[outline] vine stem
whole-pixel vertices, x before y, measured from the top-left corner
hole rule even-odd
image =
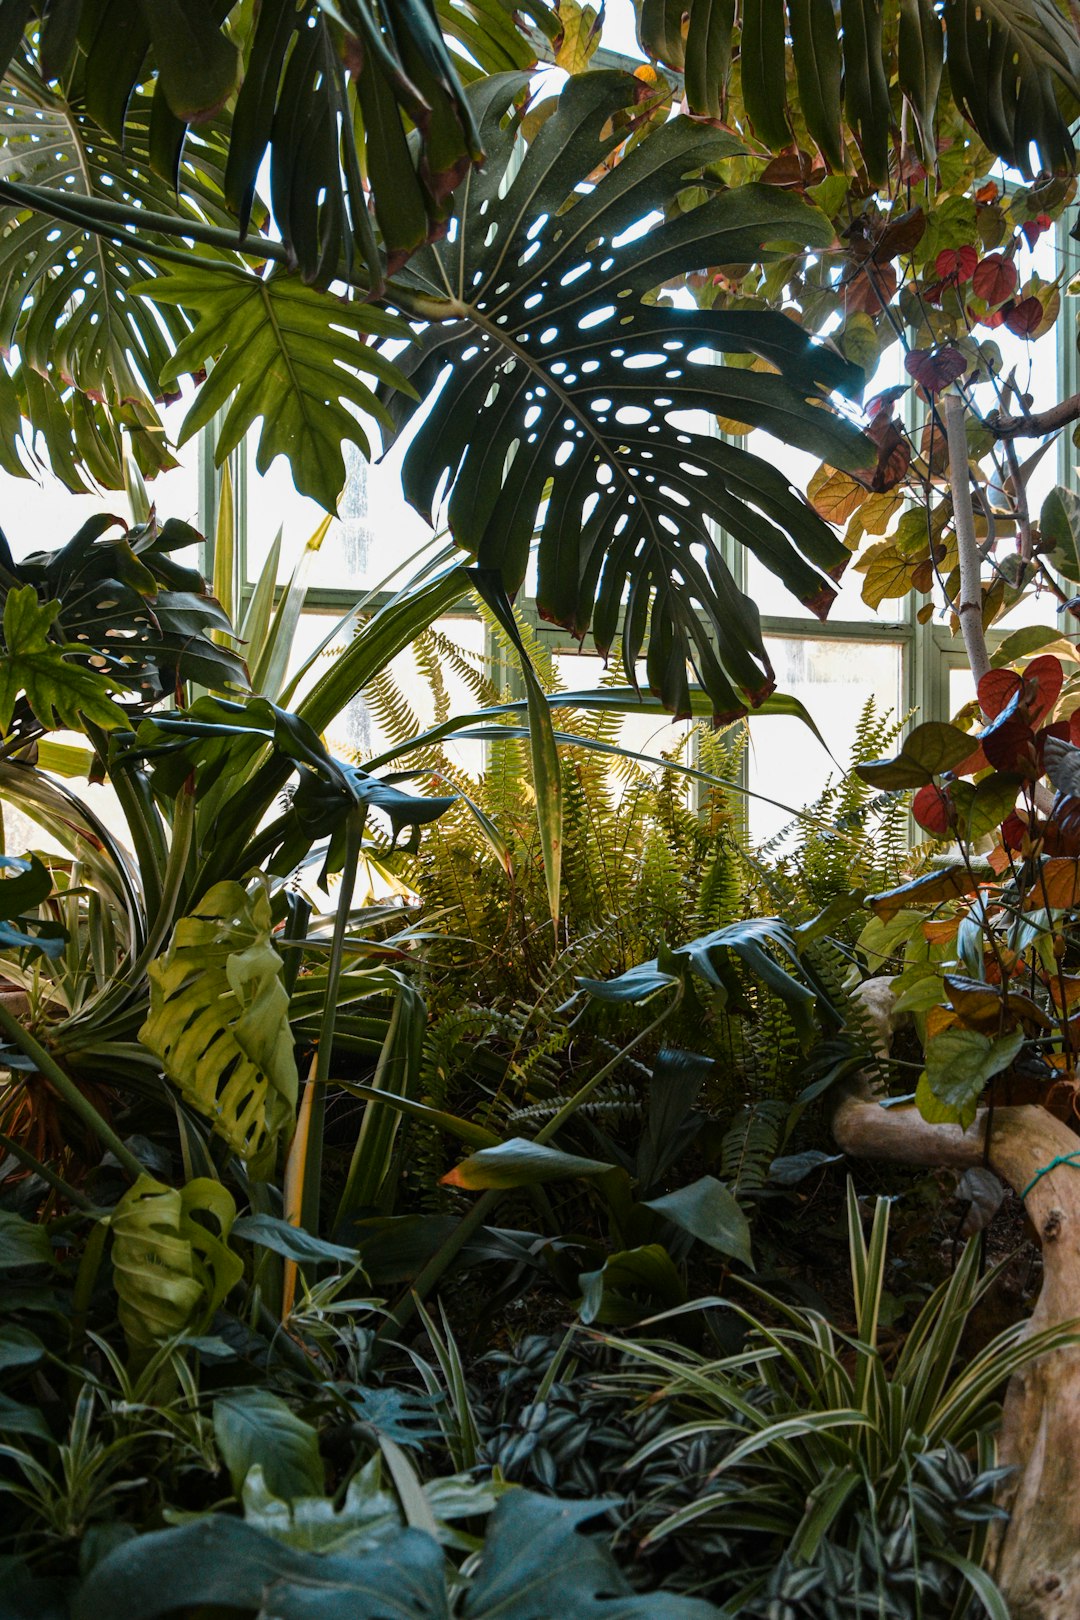
[[[970,668],[977,686],[991,666],[984,630],[980,558],[975,533],[966,431],[964,402],[957,392],[943,396],[941,403],[946,432],[949,458],[949,473],[960,577],[959,599],[957,614]]]

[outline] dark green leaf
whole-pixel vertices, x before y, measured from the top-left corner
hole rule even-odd
[[[831,578],[848,555],[829,529],[769,462],[671,418],[690,409],[736,417],[847,468],[863,462],[867,447],[831,413],[807,402],[822,390],[855,385],[855,372],[776,313],[684,310],[644,299],[690,263],[770,259],[792,248],[831,244],[832,223],[800,199],[767,186],[736,187],[624,241],[628,228],[664,206],[690,173],[739,148],[730,136],[676,118],[641,142],[587,192],[582,187],[621,135],[611,115],[642,95],[642,83],[622,75],[592,71],[571,80],[520,164],[512,129],[500,130],[495,113],[484,121],[485,179],[461,192],[455,239],[414,256],[403,279],[403,303],[433,322],[398,363],[424,397],[438,393],[411,440],[402,468],[406,497],[430,517],[445,474],[449,477],[448,518],[456,540],[515,591],[523,577],[539,515],[538,604],[542,615],[610,646],[629,584],[623,632],[623,662],[635,669],[649,623],[648,682],[670,709],[688,712],[687,663],[692,665],[718,716],[740,714],[773,687],[757,611],[736,586],[708,526],[714,521],[758,555],[799,598],[824,614],[835,593]],[[778,375],[714,363],[724,353],[757,354],[777,367]],[[413,420],[415,405],[398,391],[381,391],[400,431]],[[447,299],[446,286],[468,288],[467,299]]]
[[[45,1228],[25,1220],[14,1212],[0,1209],[0,1271],[23,1266],[49,1264],[53,1256],[48,1234]]]
[[[1073,27],[1052,0],[944,0],[949,80],[958,105],[991,150],[1030,178],[1032,173],[1030,147],[1036,145],[1044,169],[1073,169],[1075,160],[1069,125],[1059,105],[1059,94],[1072,103],[1071,118],[1080,99],[1080,45]]]
[[[1060,485],[1054,488],[1043,502],[1040,515],[1040,534],[1043,545],[1052,548],[1047,551],[1046,561],[1059,573],[1074,584],[1080,583],[1080,494]]]
[[[949,1028],[934,1036],[926,1046],[926,1068],[917,1087],[916,1102],[922,1115],[932,1123],[957,1123],[965,1129],[974,1121],[979,1100],[989,1079],[1009,1067],[1023,1044],[1024,1032],[1019,1029],[996,1040],[971,1029]]]
[[[579,1274],[578,1283],[583,1293],[579,1311],[583,1322],[611,1325],[628,1325],[669,1306],[680,1304],[685,1300],[685,1290],[679,1272],[666,1249],[661,1244],[652,1244],[612,1254],[600,1269]]]
[[[213,1410],[214,1433],[237,1497],[252,1466],[260,1465],[265,1483],[272,1494],[288,1501],[295,1497],[323,1495],[324,1475],[316,1430],[298,1417],[284,1401],[266,1389],[253,1387],[217,1397]]]
[[[343,1262],[348,1265],[356,1265],[359,1260],[358,1252],[354,1249],[321,1239],[279,1218],[265,1214],[243,1216],[232,1225],[232,1237],[246,1240],[301,1264],[315,1264],[331,1262]]]
[[[749,1224],[731,1191],[717,1179],[707,1175],[692,1184],[664,1196],[646,1201],[647,1206],[709,1246],[752,1267]]]
[[[213,7],[205,0],[139,0],[157,63],[160,81],[169,105],[176,117],[185,122],[202,122],[221,107],[240,81],[241,65],[238,49],[221,32]]]

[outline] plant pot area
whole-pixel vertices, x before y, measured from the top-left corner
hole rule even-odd
[[[0,50],[0,1620],[1078,1620],[1080,1598],[1080,394],[1077,390],[1080,22],[1063,0],[684,0],[213,0],[2,0]]]

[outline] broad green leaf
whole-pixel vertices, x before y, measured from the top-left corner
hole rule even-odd
[[[924,159],[928,164],[938,161],[935,119],[944,63],[944,40],[941,18],[932,0],[899,0],[898,75],[900,85],[914,116]]]
[[[294,1119],[298,1087],[287,994],[282,981],[283,964],[271,941],[272,926],[267,882],[263,881],[249,894],[239,882],[221,882],[207,892],[196,912],[177,921],[167,953],[149,966],[150,1011],[138,1037],[158,1058],[187,1103],[209,1120],[217,1133],[241,1156],[250,1160],[271,1149]]]
[[[556,66],[572,75],[586,71],[600,41],[600,15],[593,6],[579,4],[577,0],[558,0],[558,14],[563,32],[556,53]]]
[[[32,584],[8,589],[3,615],[3,647],[0,651],[0,734],[9,732],[17,698],[23,694],[38,722],[47,729],[81,730],[84,717],[108,730],[127,724],[123,711],[111,700],[110,691],[119,689],[115,680],[71,661],[71,654],[86,655],[83,646],[51,640],[49,633],[56,622],[60,606],[58,601],[41,603]]]
[[[174,1611],[189,1612],[207,1607],[267,1614],[269,1601],[275,1620],[403,1620],[449,1620],[442,1550],[434,1539],[416,1530],[403,1530],[380,1551],[358,1556],[338,1554],[319,1555],[283,1544],[238,1518],[212,1514],[181,1527],[137,1536],[106,1556],[79,1588],[72,1605],[72,1620],[153,1620]]]
[[[916,1102],[923,1116],[933,1123],[954,1122],[965,1128],[974,1121],[979,1099],[989,1079],[1009,1067],[1023,1044],[1024,1034],[1021,1028],[996,1040],[971,1029],[949,1028],[928,1041],[925,1055],[926,1067],[917,1087]]]
[[[800,106],[807,128],[831,168],[841,171],[845,168],[841,113],[842,64],[841,47],[831,0],[788,0],[788,11]]]
[[[973,842],[995,831],[1015,807],[1017,797],[1024,785],[1023,778],[996,772],[977,783],[960,780],[950,786],[950,795],[957,810],[957,829],[961,837]]]
[[[219,109],[238,85],[242,72],[239,52],[221,31],[215,9],[207,0],[138,0],[157,62],[161,86],[172,112],[184,122],[202,122]]]
[[[151,1351],[156,1345],[189,1329],[201,1333],[244,1271],[241,1260],[228,1248],[228,1237],[235,1214],[233,1198],[221,1183],[207,1178],[196,1178],[177,1190],[143,1175],[129,1188],[106,1221],[112,1232],[113,1280],[119,1300],[119,1318],[130,1347],[141,1356]]]
[[[647,682],[671,710],[689,712],[688,663],[720,716],[740,715],[773,686],[756,609],[736,586],[709,528],[714,522],[760,557],[797,597],[824,615],[835,594],[833,577],[850,555],[774,465],[707,432],[706,414],[737,418],[846,469],[867,459],[867,444],[819,402],[829,390],[856,387],[861,373],[771,312],[691,310],[645,299],[690,263],[764,260],[832,244],[833,226],[807,202],[770,186],[748,185],[718,193],[639,234],[628,228],[669,206],[672,192],[704,166],[741,150],[733,137],[678,117],[662,126],[584,189],[624,132],[612,116],[642,96],[642,83],[626,75],[592,71],[571,79],[523,158],[499,119],[520,80],[486,84],[484,180],[458,192],[455,237],[414,256],[402,278],[402,306],[431,322],[397,363],[429,404],[402,462],[405,497],[430,518],[446,474],[450,530],[483,568],[497,569],[511,594],[521,583],[539,520],[537,602],[542,615],[609,648],[623,619],[623,663],[633,670],[647,639]],[[380,390],[400,433],[413,421],[417,404],[397,389]],[[777,368],[776,374],[717,363],[725,354],[758,356]],[[685,425],[689,411],[700,411],[703,431]]]
[[[412,388],[396,367],[367,340],[408,336],[408,328],[399,319],[369,303],[337,299],[308,286],[297,277],[274,271],[265,276],[237,269],[203,268],[193,265],[134,288],[159,305],[178,305],[190,312],[195,325],[163,370],[162,381],[175,381],[186,372],[202,373],[209,361],[215,362],[183,424],[181,444],[221,412],[225,413],[214,453],[220,466],[258,420],[262,419],[255,460],[258,472],[265,473],[279,454],[289,457],[297,489],[333,512],[347,476],[341,445],[349,440],[370,456],[369,440],[356,412],[372,416],[389,426],[389,417],[370,386],[373,379],[411,396]]]
[[[0,1209],[0,1271],[23,1266],[50,1264],[53,1258],[53,1253],[46,1227],[27,1221],[13,1211]]]
[[[287,1501],[295,1497],[320,1496],[324,1488],[324,1473],[316,1430],[297,1416],[286,1403],[268,1389],[253,1386],[220,1396],[214,1401],[213,1418],[215,1438],[231,1479],[234,1493],[239,1498],[252,1467],[259,1465],[267,1489],[275,1496]]]
[[[40,1339],[29,1329],[14,1323],[7,1323],[0,1327],[0,1373],[13,1368],[34,1365],[45,1355],[45,1348]]]
[[[660,1197],[646,1201],[646,1205],[705,1244],[752,1267],[749,1224],[730,1189],[714,1177],[706,1175],[692,1184]]]
[[[51,1439],[51,1432],[41,1412],[35,1407],[6,1395],[0,1395],[0,1435],[7,1433],[29,1434],[45,1440]]]
[[[739,61],[743,104],[756,138],[772,150],[785,146],[791,138],[786,105],[786,75],[777,70],[785,55],[785,29],[784,0],[743,0],[741,44]]]
[[[1053,489],[1043,502],[1040,515],[1040,534],[1043,545],[1050,544],[1045,559],[1058,572],[1073,583],[1080,583],[1080,495],[1060,484]]]
[[[610,1163],[586,1158],[522,1138],[513,1138],[494,1147],[479,1149],[442,1178],[445,1184],[473,1190],[536,1185],[547,1181],[602,1174],[613,1168]]]
[[[663,1244],[655,1243],[615,1253],[609,1257],[599,1269],[579,1274],[578,1284],[582,1291],[579,1313],[583,1323],[626,1326],[662,1309],[683,1303],[686,1297],[684,1285],[678,1269]]]
[[[900,752],[894,759],[869,762],[856,766],[856,774],[875,788],[891,790],[919,787],[931,781],[934,776],[946,772],[973,754],[978,743],[971,736],[948,723],[930,721],[917,726],[905,740]]]

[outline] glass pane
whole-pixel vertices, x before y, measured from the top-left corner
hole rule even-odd
[[[685,721],[674,722],[662,715],[635,713],[628,713],[623,718],[617,738],[618,745],[656,759],[679,747],[688,737],[693,727]],[[604,662],[598,656],[572,651],[555,650],[555,662],[562,688],[568,691],[581,691],[600,688],[605,674]],[[642,669],[639,673],[643,692],[648,693],[648,685]]]
[[[124,492],[106,491],[75,495],[48,471],[32,468],[32,478],[20,479],[0,469],[0,525],[17,560],[39,550],[55,550],[67,542],[90,517],[103,512],[113,512],[127,520],[130,514]],[[191,442],[178,453],[179,467],[149,482],[146,489],[162,520],[173,516],[198,528],[199,516],[198,444]],[[176,437],[191,400],[187,397],[159,411],[168,435]],[[197,560],[178,552],[178,559],[194,565]]]
[[[361,591],[378,585],[435,536],[433,528],[403,499],[400,470],[403,447],[390,452],[381,464],[367,463],[356,447],[346,442],[343,447],[348,479],[339,504],[339,514],[330,527],[308,577],[311,587]],[[279,527],[284,531],[279,580],[286,581],[304,544],[326,516],[319,504],[297,493],[287,461],[279,456],[264,476],[256,474],[253,457],[249,457],[246,479],[247,515],[247,564],[249,581],[257,580]]]
[[[902,647],[899,643],[794,638],[767,638],[766,644],[775,667],[779,691],[797,697],[805,704],[834,758],[803,723],[795,718],[764,716],[750,720],[749,788],[799,810],[813,802],[830,779],[846,769],[855,727],[868,700],[873,698],[879,715],[902,712]],[[792,817],[783,809],[752,798],[749,813],[752,837],[767,840],[786,826]]]

